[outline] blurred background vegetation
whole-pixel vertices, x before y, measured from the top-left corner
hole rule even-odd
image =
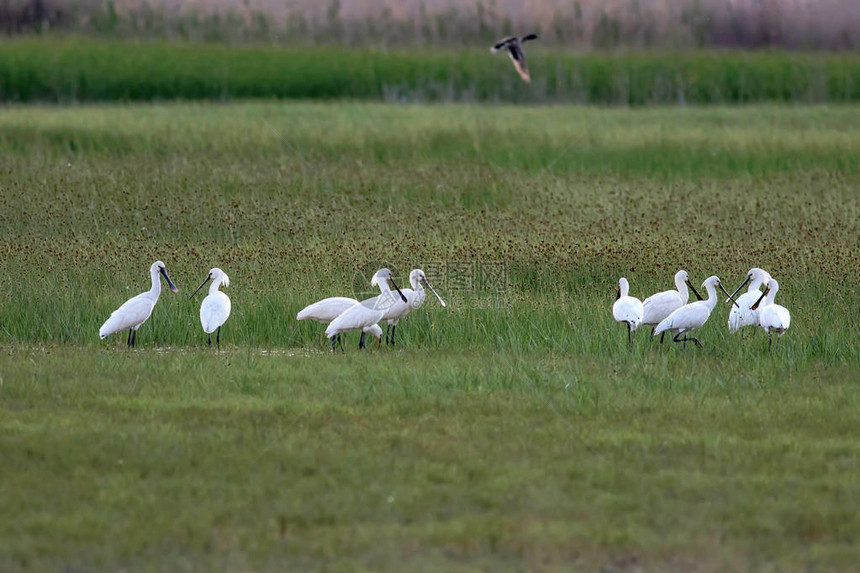
[[[493,0],[127,0],[0,0],[0,102],[44,102],[270,99],[355,99],[404,103],[432,101],[590,104],[630,106],[777,102],[799,104],[860,101],[860,3],[856,0]],[[541,38],[527,47],[533,83],[522,84],[503,55],[491,57],[486,49],[499,36],[537,32]]]
[[[133,37],[214,42],[357,46],[422,46],[441,43],[451,46],[484,46],[501,35],[537,32],[544,44],[580,49],[640,48],[697,48],[716,47],[851,50],[860,46],[860,2],[849,0],[366,0],[0,0],[0,28],[8,35],[55,33],[59,32],[125,38]]]

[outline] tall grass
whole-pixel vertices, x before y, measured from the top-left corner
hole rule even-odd
[[[418,107],[249,104],[47,109],[10,108],[0,115],[0,145],[4,149],[0,227],[2,231],[0,341],[98,345],[98,325],[125,299],[148,288],[147,268],[161,258],[186,295],[217,264],[231,276],[235,312],[224,334],[226,345],[321,348],[324,343],[319,325],[294,322],[298,309],[327,295],[369,294],[368,277],[379,266],[392,266],[402,281],[411,268],[424,268],[452,304],[443,310],[431,300],[399,329],[407,347],[478,348],[517,352],[538,349],[607,357],[623,350],[625,337],[608,312],[617,278],[626,274],[639,297],[670,287],[674,271],[685,267],[698,283],[716,273],[731,287],[753,266],[763,266],[781,280],[780,296],[797,315],[781,350],[798,365],[810,360],[857,364],[856,301],[843,290],[858,270],[856,185],[860,145],[853,135],[858,120],[854,108],[666,110],[595,110],[561,107],[523,110],[503,107]],[[197,345],[204,340],[196,320],[198,303],[164,292],[152,320],[139,332],[142,344]],[[763,350],[764,339],[742,340],[725,333],[726,307],[719,306],[705,334],[708,355],[719,356]],[[642,336],[636,353],[655,351]]]
[[[702,52],[682,53],[553,53],[539,48],[528,53],[534,82],[529,86],[520,81],[504,55],[491,56],[485,50],[385,51],[320,48],[236,47],[155,42],[98,42],[82,39],[5,41],[0,52],[0,101],[80,101],[227,100],[245,98],[336,99],[384,100],[395,102],[458,101],[559,102],[618,105],[677,104],[739,104],[759,102],[828,103],[860,101],[860,59],[852,55],[785,53]]]

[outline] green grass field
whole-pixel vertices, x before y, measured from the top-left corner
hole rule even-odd
[[[0,111],[0,410],[0,568],[4,571],[110,570],[139,571],[425,570],[784,571],[852,570],[858,561],[860,448],[853,436],[860,420],[857,277],[860,210],[860,114],[856,107],[775,107],[614,110],[572,107],[432,106],[249,103],[127,106],[7,107]],[[699,335],[703,349],[650,342],[644,329],[629,350],[624,329],[611,318],[617,278],[626,275],[636,297],[670,288],[675,270],[686,268],[697,285],[714,273],[733,289],[751,266],[766,267],[781,283],[777,300],[792,311],[792,327],[771,353],[763,332],[729,335],[728,306],[721,303]],[[399,347],[359,352],[352,334],[343,353],[329,354],[321,325],[295,322],[296,311],[323,296],[370,293],[369,271],[389,265],[402,283],[411,268],[422,267],[450,306],[443,309],[431,298],[398,326]],[[148,267],[162,258],[181,294],[165,292],[130,352],[123,334],[99,341],[97,328],[122,301],[148,288]],[[234,311],[223,332],[221,353],[208,348],[197,318],[200,300],[187,298],[214,265],[229,273]]]
[[[150,41],[103,41],[73,37],[0,40],[0,102],[91,102],[189,100],[226,101],[245,98],[338,99],[398,102],[489,102],[570,103],[623,106],[705,104],[727,105],[772,102],[799,104],[860,102],[860,60],[855,53],[764,52],[667,50],[646,52],[613,51],[573,52],[538,43],[528,47],[528,62],[534,80],[528,86],[519,79],[505,54],[489,55],[487,48],[397,49],[383,50],[325,47],[232,46]]]

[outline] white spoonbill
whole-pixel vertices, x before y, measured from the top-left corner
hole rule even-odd
[[[426,292],[421,284],[426,286],[435,296],[442,307],[447,307],[446,303],[429,283],[423,270],[419,269],[415,269],[411,271],[409,279],[412,289],[405,288],[400,291],[406,297],[405,301],[394,299],[394,303],[388,307],[383,317],[387,322],[386,335],[386,344],[395,345],[395,337],[396,327],[399,321],[406,316],[413,310],[421,307],[426,299]]]
[[[670,290],[656,293],[648,297],[642,302],[643,308],[643,315],[642,324],[652,326],[652,338],[656,326],[673,312],[688,303],[690,289],[699,301],[703,299],[695,289],[689,279],[687,271],[679,270],[674,277],[674,282],[677,290]],[[661,336],[661,342],[664,332]]]
[[[717,303],[718,299],[716,291],[717,286],[736,304],[733,298],[725,290],[717,276],[711,276],[703,282],[702,286],[707,292],[708,296],[706,300],[689,303],[676,310],[658,324],[655,330],[655,334],[660,334],[666,331],[675,333],[673,342],[683,342],[684,349],[688,340],[694,342],[698,347],[703,346],[697,338],[687,336],[687,333],[704,325]],[[685,334],[683,338],[678,339],[681,334]]]
[[[297,314],[297,320],[311,320],[325,324],[328,324],[344,312],[353,306],[360,303],[357,299],[346,297],[331,297],[321,300],[306,307]],[[378,344],[381,344],[382,329],[378,324],[374,324],[362,329],[362,336],[359,342],[359,348],[365,348],[364,342],[365,334],[370,334],[376,339]],[[338,341],[340,341],[340,335],[338,335]]]
[[[220,349],[220,330],[230,315],[231,309],[231,299],[218,289],[222,286],[227,287],[230,283],[229,278],[224,271],[219,268],[212,268],[207,277],[190,298],[191,299],[205,286],[208,281],[212,280],[208,294],[202,302],[200,310],[200,320],[204,331],[207,335],[208,345],[211,346],[211,333],[217,330],[216,343]]]
[[[151,289],[130,299],[115,310],[99,330],[99,335],[102,340],[111,334],[129,329],[127,344],[130,348],[135,346],[136,332],[143,323],[149,318],[161,292],[160,273],[167,280],[170,290],[176,294],[178,290],[172,282],[166,271],[163,261],[157,261],[151,265],[150,270],[152,285]]]
[[[364,329],[380,322],[390,306],[395,305],[395,298],[391,292],[388,281],[395,287],[400,298],[406,303],[407,299],[393,280],[391,270],[384,268],[376,272],[371,281],[371,285],[380,287],[382,294],[353,305],[334,319],[328,326],[325,332],[326,336],[332,341],[332,350],[335,349],[337,337],[344,332],[355,330],[362,330],[362,338],[364,334]]]
[[[629,296],[629,284],[626,278],[623,277],[619,279],[618,288],[618,296],[612,308],[613,316],[616,321],[627,325],[628,337],[628,343],[632,343],[632,336],[641,323],[643,315],[643,303],[637,298]]]
[[[767,283],[766,290],[762,293],[757,301],[753,304],[751,308],[758,311],[758,316],[759,324],[769,336],[769,349],[772,344],[772,332],[778,332],[778,341],[789,327],[791,319],[790,312],[783,306],[774,303],[775,296],[779,289],[777,281],[771,278]]]
[[[732,298],[749,282],[749,287],[747,292],[734,299],[738,306],[733,306],[729,314],[728,325],[730,332],[734,333],[744,326],[755,326],[759,324],[757,311],[751,308],[761,295],[760,286],[767,284],[771,277],[767,271],[759,268],[751,268],[748,273],[745,279],[732,294]]]

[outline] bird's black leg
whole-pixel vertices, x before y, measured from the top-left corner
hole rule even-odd
[[[133,330],[132,332],[131,343],[131,347],[133,348],[135,347],[136,337],[136,330]]]
[[[385,337],[385,341],[386,345],[389,345],[389,333],[391,328],[391,324],[387,324]]]
[[[393,324],[391,328],[391,345],[394,346],[395,344],[395,338],[396,324]]]
[[[677,332],[675,336],[673,338],[673,342],[682,342],[683,344],[683,348],[685,348],[687,339],[686,334],[683,339],[679,339],[680,335],[681,337],[681,332]]]
[[[359,345],[359,349],[363,349],[366,348],[365,343],[366,332],[362,332],[360,338]]]
[[[771,350],[772,346],[772,333],[769,332],[768,334],[769,338],[769,351]]]
[[[628,344],[631,345],[632,345],[631,331],[631,328],[629,324],[628,325]]]
[[[217,330],[216,337],[216,341],[217,347],[220,351],[220,333],[221,327],[219,326]]]
[[[687,339],[693,341],[696,345],[697,347],[702,348],[703,346],[701,342],[696,338],[692,337],[691,337]]]
[[[132,335],[133,329],[129,329],[127,341],[127,346],[130,347],[131,347],[132,341]]]
[[[207,343],[211,348],[211,333],[210,333],[208,334],[207,335]]]
[[[335,335],[331,337],[331,351],[335,353],[338,336],[339,335]]]
[[[664,330],[662,333],[661,331],[660,343],[662,344],[664,340],[665,332]]]

